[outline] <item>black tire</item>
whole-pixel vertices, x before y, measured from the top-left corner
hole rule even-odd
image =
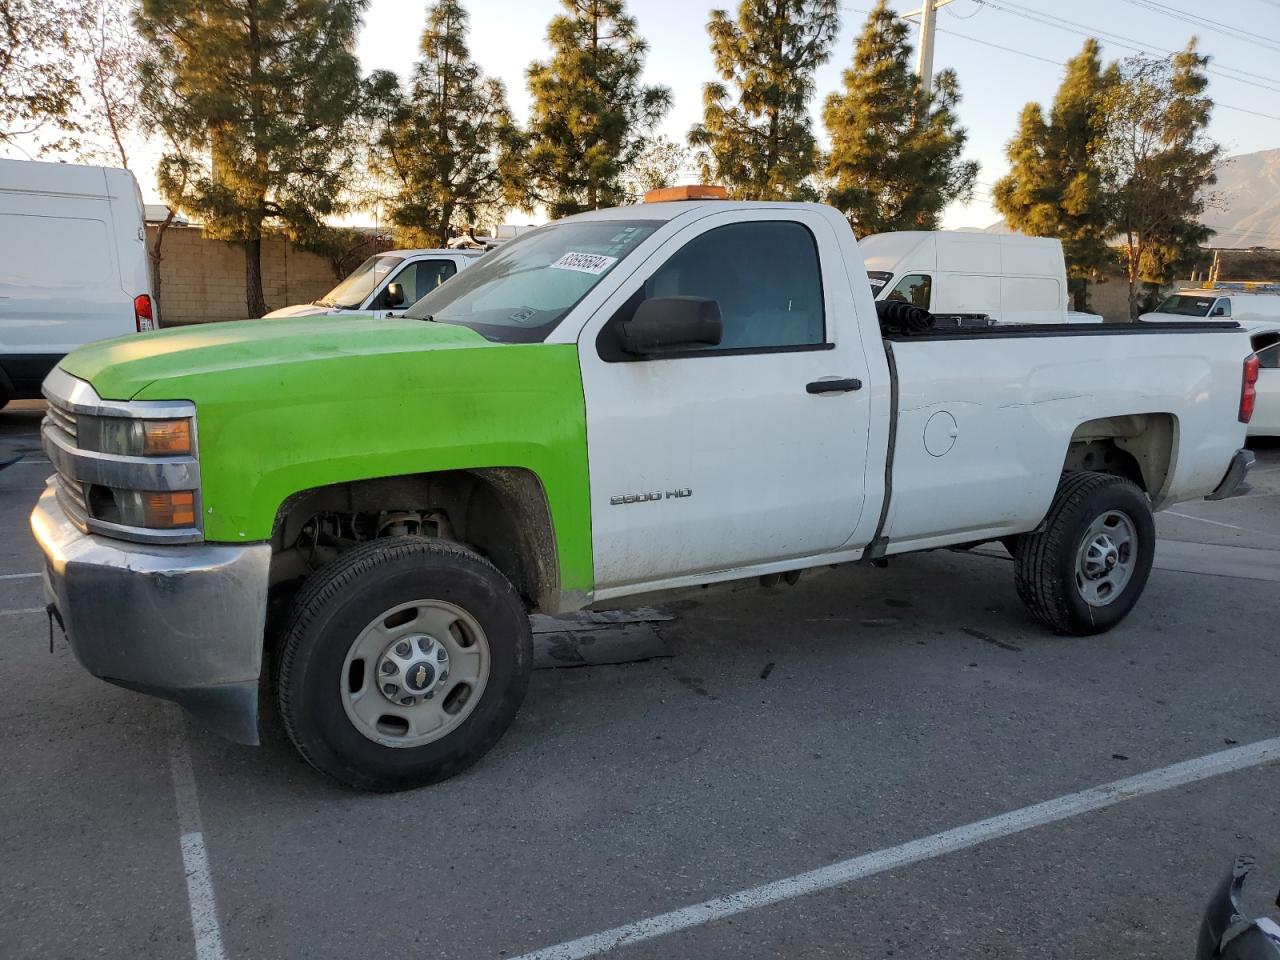
[[[475,763],[498,741],[518,711],[527,689],[532,661],[531,629],[523,603],[507,579],[484,558],[457,544],[438,539],[403,537],[372,541],[350,551],[310,577],[298,593],[280,649],[278,700],[287,735],[310,765],[349,787],[363,790],[390,791],[412,788],[451,778]],[[384,746],[365,736],[347,715],[341,690],[345,660],[355,638],[383,612],[398,604],[421,599],[440,600],[461,608],[483,627],[489,650],[488,678],[478,701],[460,725],[437,740],[417,746]]]
[[[1091,635],[1107,631],[1123,620],[1139,599],[1149,576],[1155,550],[1155,528],[1147,495],[1135,483],[1117,476],[1084,471],[1064,473],[1046,517],[1038,530],[1006,541],[1014,557],[1016,589],[1021,600],[1035,618],[1058,633],[1070,635]],[[1088,602],[1078,579],[1081,552],[1087,534],[1096,520],[1118,513],[1130,519],[1137,544],[1127,582],[1099,606]]]

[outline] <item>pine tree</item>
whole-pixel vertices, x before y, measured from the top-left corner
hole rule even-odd
[[[300,236],[323,231],[322,218],[343,211],[342,191],[352,162],[354,140],[349,121],[359,103],[361,86],[353,45],[366,0],[145,0],[137,25],[153,52],[143,67],[145,104],[179,146],[160,159],[159,180],[167,201],[201,219],[209,235],[242,243],[245,251],[247,312],[255,317],[265,313],[261,274],[261,241],[266,224],[281,224]]]
[[[839,0],[741,0],[736,21],[724,10],[713,10],[707,27],[716,69],[722,80],[704,85],[704,120],[690,129],[689,145],[700,149],[703,180],[724,184],[737,199],[808,199],[816,193],[808,180],[818,171],[819,157],[807,103],[814,91],[814,70],[827,59],[838,28]]]
[[[1097,281],[1113,257],[1106,243],[1110,230],[1108,205],[1099,170],[1100,142],[1105,129],[1107,95],[1117,81],[1117,66],[1102,67],[1097,40],[1090,38],[1076,57],[1069,61],[1046,123],[1040,104],[1028,103],[1022,113],[1018,132],[1006,147],[1012,169],[995,184],[993,203],[1012,228],[1027,234],[1057,238],[1062,242],[1075,309],[1088,310],[1088,281]]]
[[[1165,284],[1192,264],[1212,231],[1200,223],[1215,178],[1220,146],[1206,135],[1213,101],[1203,94],[1208,83],[1204,68],[1209,59],[1198,54],[1194,38],[1185,49],[1168,59],[1130,57],[1120,64],[1119,77],[1104,99],[1105,127],[1099,155],[1100,174],[1108,205],[1110,234],[1122,238],[1131,319],[1141,313],[1142,283]]]
[[[552,218],[624,202],[623,174],[645,147],[653,127],[670,109],[671,93],[666,87],[642,85],[640,81],[647,44],[637,33],[636,20],[625,13],[623,0],[562,0],[566,12],[551,19],[546,36],[553,52],[549,61],[532,63],[526,73],[532,98],[527,173],[532,201],[545,204]]]
[[[416,63],[408,90],[402,90],[394,74],[381,71],[369,79],[376,107],[375,134],[370,156],[372,169],[392,184],[395,193],[391,201],[391,219],[411,242],[443,247],[454,224],[467,225],[503,209],[517,179],[519,135],[510,115],[502,82],[485,77],[470,56],[466,41],[469,17],[459,0],[438,0],[428,8],[427,23],[421,41],[422,58]]]
[[[912,69],[908,27],[880,0],[855,44],[853,63],[843,74],[844,92],[828,95],[822,117],[832,143],[825,171],[831,183],[827,201],[845,213],[858,236],[896,230],[936,230],[942,210],[951,202],[969,198],[979,166],[960,157],[967,137],[954,112],[960,96],[954,71],[938,73],[928,103],[922,103],[921,83]]]

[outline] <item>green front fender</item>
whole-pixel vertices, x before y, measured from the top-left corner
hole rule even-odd
[[[497,345],[481,342],[444,349],[317,355],[235,368],[197,369],[156,380],[137,392],[136,399],[191,399],[196,403],[204,533],[209,542],[244,542],[270,539],[281,504],[298,492],[338,483],[435,471],[501,467],[526,469],[538,477],[546,494],[554,529],[562,591],[585,595],[593,589],[584,399],[575,345]]]

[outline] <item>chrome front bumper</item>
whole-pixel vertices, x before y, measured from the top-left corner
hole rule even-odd
[[[106,681],[175,701],[220,735],[237,742],[257,744],[258,681],[261,672],[270,552],[270,545],[160,545],[136,544],[83,532],[73,524],[58,501],[52,480],[31,515],[31,527],[45,557],[45,594],[61,616],[71,648],[85,669]]]

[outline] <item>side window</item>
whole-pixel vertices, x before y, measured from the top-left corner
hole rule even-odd
[[[1211,317],[1215,318],[1218,317],[1229,318],[1232,316],[1231,299],[1223,297],[1218,299],[1211,313]]]
[[[1280,333],[1266,333],[1256,335],[1252,338],[1251,343],[1253,349],[1258,355],[1261,368],[1280,369]]]
[[[371,309],[407,309],[450,277],[456,273],[456,266],[452,260],[427,260],[410,263],[389,280],[388,286],[392,283],[400,284],[404,293],[404,303],[392,307],[387,303],[386,288],[380,293]]]
[[[922,274],[911,274],[903,277],[893,289],[884,299],[889,300],[896,300],[909,303],[917,307],[928,310],[931,302],[931,276]]]
[[[765,221],[719,226],[691,240],[648,278],[640,292],[632,297],[608,326],[630,317],[643,299],[677,297],[701,297],[718,302],[723,326],[722,344],[700,348],[704,351],[749,350],[823,345],[824,341],[824,305],[817,246],[809,230],[797,222]]]

